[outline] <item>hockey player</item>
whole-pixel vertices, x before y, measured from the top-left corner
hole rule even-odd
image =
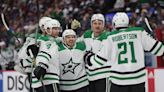
[[[152,38],[143,28],[137,27],[128,27],[129,23],[129,19],[126,13],[122,12],[119,12],[114,15],[112,22],[115,29],[113,32],[111,32],[106,40],[104,40],[102,49],[95,55],[91,52],[86,54],[85,59],[86,62],[91,66],[101,66],[108,61],[112,61],[112,65],[110,73],[110,78],[112,83],[111,86],[111,91],[109,92],[145,92],[145,88],[146,74],[144,56],[144,50],[148,51],[157,56],[161,56],[164,52],[164,47],[162,43]]]
[[[27,48],[33,47],[29,45],[31,45],[35,44],[35,34],[30,34],[32,35],[28,35],[30,36],[26,38],[26,41],[18,53],[18,59],[20,62],[15,66],[15,70],[24,74],[30,74],[31,72],[31,61],[32,61],[29,55],[29,52],[27,55]],[[38,39],[44,36],[45,32],[45,29],[43,28],[45,24],[45,22],[51,20],[51,18],[47,17],[42,17],[39,22],[39,26],[43,34],[42,36],[39,32],[37,35],[37,39]],[[33,53],[35,57],[36,57],[38,50],[39,49],[34,47]]]
[[[49,37],[49,41],[50,40],[58,42],[61,42],[62,40],[61,36],[60,38],[59,35],[59,34],[62,30],[61,26],[58,20],[54,19],[50,20],[52,21],[49,21],[46,23],[44,28],[46,29],[46,34],[50,36],[47,37]]]
[[[60,68],[60,88],[61,92],[88,92],[88,87],[87,85],[89,84],[86,73],[85,64],[83,59],[84,53],[85,55],[85,50],[86,48],[84,42],[76,42],[77,36],[76,38],[76,33],[71,29],[66,29],[63,33],[62,35],[63,39],[63,43],[58,44],[59,48],[59,52]]]
[[[18,57],[17,62],[18,62],[15,66],[14,68],[15,70],[24,74],[27,74],[28,76],[28,78],[31,85],[31,78],[30,80],[31,76],[32,69],[31,67],[32,63],[32,59],[29,54],[28,49],[32,49],[33,56],[36,57],[38,53],[39,48],[38,47],[36,44],[36,41],[34,40],[37,40],[37,44],[42,40],[40,39],[44,40],[46,40],[42,38],[45,36],[45,30],[44,28],[45,22],[51,20],[51,18],[47,17],[42,17],[39,22],[39,26],[42,32],[42,34],[38,33],[37,35],[37,39],[35,38],[36,34],[31,34],[28,38],[27,36],[26,41],[18,53]],[[32,91],[31,88],[30,90]]]
[[[42,34],[46,35],[46,31],[45,26],[46,22],[50,21],[52,18],[48,17],[42,17],[39,21],[39,26],[42,32]]]
[[[59,67],[58,46],[56,44],[55,39],[49,39],[48,41],[44,41],[40,43],[40,45],[39,52],[36,58],[36,66],[34,70],[34,76],[32,78],[32,86],[35,90],[37,92],[43,92],[43,90],[46,90],[48,92],[58,92],[59,90],[58,86],[59,82]],[[58,37],[59,32],[61,29],[61,27],[59,21],[53,19],[49,21],[45,24],[46,33],[49,35],[50,35],[55,38]]]
[[[86,45],[86,50],[88,51],[92,51],[93,53],[97,53],[100,49],[102,46],[102,42],[105,38],[108,33],[109,32],[104,29],[105,25],[105,20],[103,15],[101,14],[94,14],[91,18],[91,29],[86,31],[83,35],[83,38]],[[109,66],[109,64],[105,64],[105,65],[95,68],[97,67],[94,67],[86,65],[87,71],[89,82],[89,92],[105,92],[109,89],[106,87],[110,87],[108,86],[109,84],[108,85],[109,82],[107,78],[109,77],[110,64]]]

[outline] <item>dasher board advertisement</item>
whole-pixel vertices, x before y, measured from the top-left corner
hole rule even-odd
[[[30,92],[28,91],[29,89],[29,82],[27,76],[15,71],[3,71],[3,91],[1,92]]]

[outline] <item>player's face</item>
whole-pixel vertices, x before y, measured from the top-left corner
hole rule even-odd
[[[102,31],[103,33],[104,27],[103,21],[99,20],[95,20],[93,21],[92,22],[92,29],[95,35],[96,34],[101,34]]]
[[[70,47],[72,48],[75,44],[76,40],[76,36],[74,35],[67,35],[67,37],[66,35],[64,39],[65,43],[66,44]]]
[[[55,38],[59,36],[60,28],[56,27],[53,27],[52,30],[52,35],[51,36],[55,37]]]

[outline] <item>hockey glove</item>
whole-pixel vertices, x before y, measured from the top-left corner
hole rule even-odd
[[[48,66],[45,64],[40,62],[36,68],[34,69],[34,73],[35,77],[39,80],[43,78],[44,78],[44,77],[47,72]]]
[[[27,55],[30,56],[30,54],[29,50],[31,49],[32,53],[35,59],[39,51],[39,47],[37,45],[33,44],[31,46],[30,44],[27,48]]]
[[[18,64],[17,63],[14,67],[14,70],[23,74],[28,74],[23,70],[25,69]]]
[[[81,27],[81,24],[78,20],[74,19],[71,23],[71,29],[77,30],[76,29]]]
[[[91,62],[90,61],[91,56],[96,55],[91,51],[86,51],[86,52],[84,56],[84,62],[90,66],[92,66]]]

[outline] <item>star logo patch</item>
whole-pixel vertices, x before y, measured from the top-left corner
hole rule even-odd
[[[64,74],[68,72],[70,72],[74,74],[76,73],[74,71],[77,66],[81,64],[79,63],[74,63],[72,60],[72,58],[69,60],[70,61],[64,64],[61,65],[64,67],[63,71],[63,75]]]

